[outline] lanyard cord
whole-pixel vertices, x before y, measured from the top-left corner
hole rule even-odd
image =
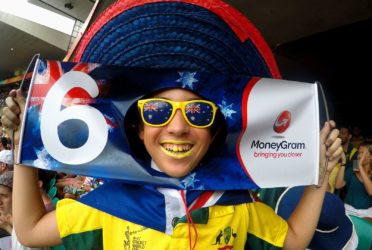
[[[190,212],[187,205],[185,195],[184,190],[180,190],[181,197],[186,211],[186,216],[188,223],[189,238],[190,250],[194,250],[197,243],[198,238],[197,231],[195,224],[194,224],[190,214]],[[192,242],[191,231],[190,224],[191,224],[194,230],[195,236],[195,241],[193,245],[192,246]]]

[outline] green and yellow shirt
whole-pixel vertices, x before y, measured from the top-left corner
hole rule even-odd
[[[57,208],[57,221],[61,238],[67,249],[134,249],[138,250],[143,249],[190,249],[190,243],[195,244],[196,236],[192,226],[188,224],[186,220],[182,218],[174,223],[174,229],[171,235],[166,234],[119,218],[93,208],[74,200],[64,199],[59,202]],[[197,233],[196,249],[244,249],[248,233],[271,244],[279,247],[283,246],[288,229],[287,222],[273,212],[270,207],[260,202],[253,202],[231,206],[215,206],[199,209],[191,213]]]

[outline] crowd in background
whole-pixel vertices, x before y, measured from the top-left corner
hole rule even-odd
[[[371,162],[372,146],[372,139],[364,137],[363,136],[359,127],[352,128],[345,125],[339,125],[340,132],[339,136],[342,142],[343,150],[344,152],[340,161],[333,170],[333,171],[329,180],[329,191],[339,196],[345,203],[346,213],[360,217],[363,217],[372,222],[372,166]]]

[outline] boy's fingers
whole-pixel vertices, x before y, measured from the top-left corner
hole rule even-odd
[[[23,113],[25,105],[25,98],[23,97],[23,93],[21,89],[17,89],[16,92],[16,100],[21,111],[21,113]]]
[[[341,144],[341,140],[340,138],[336,138],[332,143],[328,149],[328,150],[331,154],[340,148]]]
[[[4,113],[1,118],[1,120],[3,127],[10,129],[14,129],[17,128],[20,121],[18,117],[16,116],[13,117],[13,119],[9,119],[7,115]],[[13,114],[12,112],[9,113]]]
[[[327,151],[327,155],[330,157],[330,161],[331,160],[336,157],[341,157],[343,150],[341,144],[341,139],[337,138],[328,149]]]
[[[3,126],[9,129],[16,129],[20,123],[20,116],[22,113],[24,108],[25,102],[25,101],[22,94],[22,90],[18,89],[10,91],[9,95],[5,100],[6,107],[4,107],[3,112],[1,119]]]
[[[329,122],[325,122],[325,123],[322,129],[321,128],[320,137],[320,145],[326,144],[325,143],[325,142],[330,130],[330,126]]]
[[[10,91],[8,96],[11,97],[15,98],[17,94],[16,91],[18,90],[14,89]]]
[[[328,167],[334,168],[332,167],[338,162],[341,155],[343,151],[342,147],[338,147],[331,155],[330,158],[329,158],[332,163],[333,164],[329,164],[332,165]]]
[[[336,141],[341,140],[338,138],[339,132],[339,130],[337,129],[332,129],[329,134],[325,142],[325,145],[329,147],[329,146],[333,146],[331,145]]]
[[[329,121],[330,125],[331,128],[335,128],[336,127],[336,123],[332,120]]]
[[[320,145],[326,144],[324,145],[329,146],[332,144],[332,143],[338,136],[339,131],[336,129],[334,129],[336,125],[334,121],[330,120],[325,123],[320,133]]]
[[[14,124],[19,125],[19,118],[18,114],[14,113],[9,107],[4,107],[3,110],[3,116],[11,122],[16,123]]]
[[[7,97],[5,100],[6,107],[7,106],[10,110],[10,111],[16,114],[17,115],[19,114],[21,110],[20,109],[17,103],[13,97]]]

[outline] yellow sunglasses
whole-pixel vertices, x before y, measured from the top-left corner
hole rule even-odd
[[[214,103],[209,101],[203,100],[193,100],[181,102],[173,101],[165,99],[159,98],[153,98],[149,99],[144,99],[138,100],[138,106],[143,122],[147,125],[157,127],[165,126],[171,121],[175,114],[177,109],[181,110],[184,118],[189,125],[193,127],[200,128],[204,128],[208,127],[212,125],[214,121],[216,112],[218,108]]]

